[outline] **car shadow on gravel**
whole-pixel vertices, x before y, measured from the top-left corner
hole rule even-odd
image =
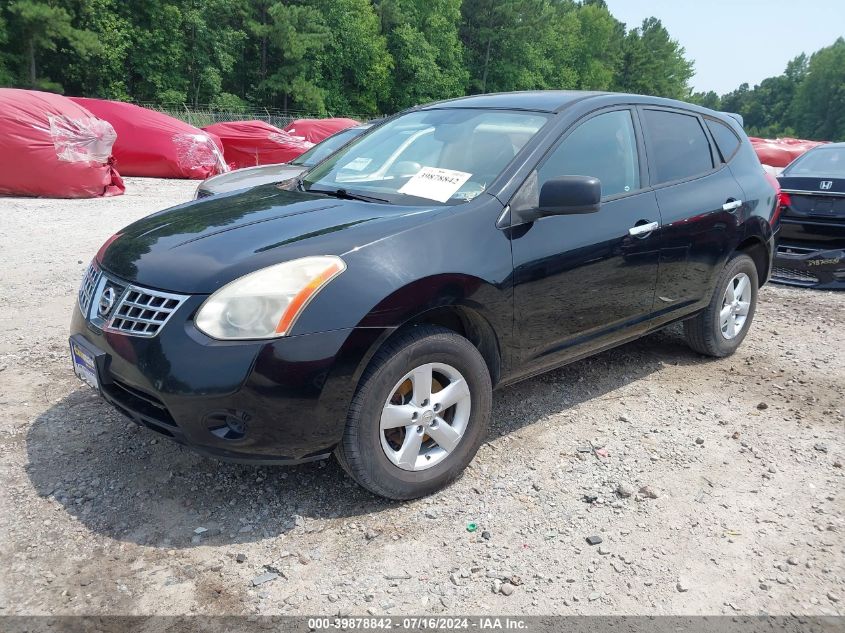
[[[333,460],[283,468],[228,464],[197,455],[126,419],[88,389],[78,389],[37,417],[27,435],[27,473],[40,497],[53,499],[86,528],[113,539],[166,549],[256,541],[280,535],[299,525],[306,529],[320,529],[321,519],[370,515],[397,505],[374,496],[355,485]],[[663,332],[495,392],[492,428],[488,439],[492,440],[588,400],[605,397],[619,387],[643,379],[666,364],[695,364],[707,361],[685,347],[677,333]]]

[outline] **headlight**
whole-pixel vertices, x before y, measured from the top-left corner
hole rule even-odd
[[[268,267],[244,276],[228,284],[211,295],[202,305],[195,318],[196,327],[213,339],[258,339],[279,337],[288,334],[296,320],[313,297],[327,284],[347,268],[343,260],[335,256],[316,256],[298,259]]]

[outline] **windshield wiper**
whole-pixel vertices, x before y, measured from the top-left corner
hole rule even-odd
[[[310,193],[315,193],[348,200],[356,200],[368,202],[389,203],[389,200],[373,196],[349,192],[348,190],[341,188],[334,190],[328,190],[316,189],[312,187],[306,190]]]

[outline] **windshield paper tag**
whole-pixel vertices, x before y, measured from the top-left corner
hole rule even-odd
[[[431,167],[424,167],[406,183],[398,191],[399,193],[421,197],[441,202],[445,202],[451,198],[471,176],[471,173]]]
[[[358,157],[342,167],[343,170],[361,171],[365,169],[373,160],[370,158],[362,157]]]

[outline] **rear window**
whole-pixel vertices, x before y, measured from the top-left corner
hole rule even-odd
[[[845,148],[839,147],[835,148],[825,148],[813,149],[797,159],[783,172],[784,176],[795,176],[839,178],[845,178]]]
[[[709,142],[697,117],[673,112],[657,110],[644,110],[649,146],[649,157],[654,169],[652,176],[652,184],[657,184],[684,179],[699,175],[711,170],[714,166]]]
[[[728,162],[733,156],[739,147],[740,141],[736,135],[728,126],[721,122],[711,119],[705,119],[706,123],[713,137],[724,162]]]

